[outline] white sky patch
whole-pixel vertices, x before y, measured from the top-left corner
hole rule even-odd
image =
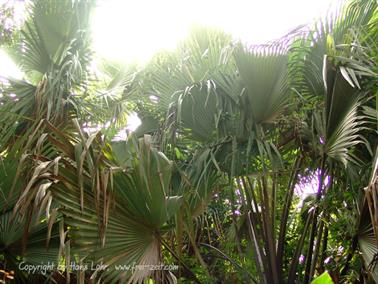
[[[319,188],[319,178],[320,170],[316,170],[313,174],[306,177],[300,177],[298,182],[295,186],[294,190],[296,195],[301,197],[301,204],[304,199],[310,195],[318,194],[317,193],[317,192]],[[325,176],[323,182],[323,188],[327,188],[328,187],[330,182],[330,178],[329,176]]]
[[[17,79],[21,79],[23,76],[23,74],[13,61],[10,58],[6,53],[6,52],[1,49],[0,50],[0,77],[12,77]]]
[[[24,20],[25,12],[25,1],[9,0],[0,0],[0,5],[13,6],[14,10],[14,17],[6,19],[4,24],[5,28],[9,28],[13,26],[19,28],[22,24]],[[4,50],[0,49],[0,77],[12,77],[20,80],[23,76],[23,74],[13,61],[10,58]]]
[[[326,13],[330,6],[342,1],[337,0],[270,0],[265,1],[257,0],[194,0],[190,1],[172,0],[141,0],[137,1],[117,0],[99,1],[93,18],[93,31],[94,47],[98,54],[106,58],[122,61],[126,63],[134,62],[145,63],[158,51],[174,49],[177,43],[186,37],[191,26],[195,24],[220,28],[226,32],[232,34],[234,38],[253,44],[263,43],[280,37],[299,25],[309,23],[314,19]]]
[[[174,50],[178,42],[185,39],[193,25],[209,26],[219,28],[230,34],[235,38],[251,44],[258,44],[279,38],[301,24],[308,24],[318,17],[325,14],[330,8],[342,1],[336,0],[269,0],[265,1],[257,0],[193,0],[189,1],[175,0],[140,0],[136,1],[118,0],[99,0],[92,19],[93,48],[101,57],[125,63],[145,63],[156,53],[163,50]],[[133,131],[139,126],[140,122],[130,117],[127,131]]]
[[[145,63],[156,53],[162,50],[173,50],[178,42],[186,38],[190,29],[194,25],[217,27],[232,35],[236,39],[240,39],[244,42],[251,44],[263,43],[280,37],[299,25],[309,23],[319,16],[324,15],[331,6],[343,1],[340,0],[269,0],[265,1],[257,0],[193,0],[189,1],[177,0],[140,0],[136,1],[122,0],[98,0],[98,4],[92,19],[93,48],[102,57],[124,63]],[[22,73],[10,59],[4,51],[0,50],[0,76],[11,76],[17,78],[22,78]],[[133,132],[140,124],[140,119],[135,116],[131,115],[126,129]],[[16,11],[17,18],[24,14],[20,7]]]
[[[127,120],[127,124],[126,129],[130,131],[134,131],[141,125],[141,121],[137,114],[138,113],[133,112],[128,116]]]
[[[309,23],[314,19],[325,14],[330,8],[343,0],[270,0],[265,1],[257,0],[193,0],[189,1],[177,0],[140,0],[136,1],[122,0],[99,0],[92,19],[93,46],[95,51],[101,56],[107,59],[115,60],[125,63],[145,63],[157,52],[164,50],[173,50],[179,41],[185,39],[191,27],[196,24],[206,26],[217,27],[232,35],[236,39],[252,44],[263,43],[280,37],[299,25]],[[0,51],[0,75],[13,76],[19,78],[23,75],[10,61],[3,51]],[[23,2],[13,1],[16,11],[15,22],[19,23],[24,15],[24,7]]]
[[[127,124],[125,128],[120,130],[114,138],[113,140],[115,141],[126,140],[128,135],[128,133],[130,133],[134,131],[141,125],[141,121],[136,112],[131,112],[128,117],[127,120]]]

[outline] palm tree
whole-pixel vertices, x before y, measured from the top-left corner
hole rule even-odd
[[[0,154],[4,159],[4,171],[0,171],[2,196],[11,196],[1,203],[0,225],[13,234],[0,238],[8,270],[17,266],[22,258],[32,264],[50,257],[65,265],[57,273],[66,273],[65,280],[139,283],[152,280],[158,283],[175,283],[180,275],[199,283],[203,274],[211,280],[214,258],[223,258],[242,276],[241,282],[266,283],[309,283],[316,274],[336,278],[334,271],[325,272],[324,262],[333,231],[334,215],[344,209],[331,206],[329,200],[332,196],[368,184],[362,172],[373,167],[366,201],[374,200],[375,164],[370,165],[369,146],[376,136],[367,126],[370,118],[376,115],[366,90],[371,90],[374,80],[365,78],[375,75],[374,65],[362,47],[369,42],[364,35],[366,29],[376,36],[377,4],[372,1],[353,1],[336,15],[317,22],[314,27],[299,29],[280,40],[264,46],[247,47],[218,30],[197,28],[174,52],[157,55],[142,71],[124,70],[104,64],[111,78],[104,83],[98,83],[90,69],[89,15],[94,3],[90,1],[40,1],[32,3],[31,13],[22,30],[22,45],[12,56],[23,66],[25,80],[8,79],[2,90]],[[133,107],[142,119],[142,126],[124,142],[114,142],[98,132],[85,131],[85,127],[112,122],[121,128],[126,107]],[[318,187],[314,198],[310,198],[299,214],[295,189],[303,177],[316,175]],[[230,200],[227,228],[212,215],[215,194],[227,196]],[[364,237],[371,241],[375,225],[366,230],[364,219],[360,218],[360,245],[367,267],[374,258]],[[170,263],[174,260],[183,268],[178,272],[144,269]],[[374,202],[367,202],[360,216],[375,212]],[[350,266],[350,259],[335,269],[344,271]],[[201,269],[201,273],[194,272],[192,258]],[[351,203],[342,193],[337,202]],[[50,243],[51,249],[46,253],[40,244]],[[15,274],[24,282],[26,274],[19,271]],[[14,249],[19,243],[24,244],[25,251]],[[304,266],[299,263],[302,253],[306,258]],[[212,243],[211,232],[220,236]],[[358,245],[353,241],[352,257]],[[24,182],[18,178],[25,174]]]
[[[267,283],[279,282],[284,277],[282,268],[287,219],[293,199],[293,189],[303,168],[303,161],[309,158],[318,161],[310,166],[320,169],[315,209],[308,216],[305,231],[310,232],[307,244],[305,234],[300,239],[288,277],[290,283],[294,281],[297,272],[298,258],[303,248],[308,247],[305,282],[314,275],[321,243],[326,244],[328,230],[319,218],[321,209],[318,204],[326,193],[324,182],[327,175],[339,175],[351,171],[359,159],[353,153],[353,148],[366,142],[361,135],[364,118],[358,113],[362,101],[357,78],[363,70],[339,60],[347,50],[339,51],[339,44],[348,42],[348,29],[358,30],[370,25],[376,10],[375,2],[367,1],[363,3],[354,2],[341,10],[340,14],[322,21],[315,26],[313,31],[295,33],[289,54],[284,44],[275,44],[267,48],[245,49],[241,46],[215,40],[216,34],[210,36],[206,44],[195,34],[183,49],[185,51],[200,45],[200,51],[195,50],[181,62],[168,56],[149,67],[153,74],[144,90],[137,92],[155,96],[161,108],[165,108],[168,117],[161,125],[172,139],[173,145],[180,145],[180,135],[189,134],[191,138],[205,144],[202,151],[213,150],[213,154],[209,158],[220,171],[229,175],[230,188],[235,187],[236,179],[242,177],[250,218],[251,242],[255,245],[256,262],[260,265],[261,277]],[[279,230],[274,225],[277,212],[275,190],[282,186],[275,175],[283,171],[277,141],[271,126],[280,121],[280,113],[293,109],[288,103],[288,98],[293,96],[288,87],[292,88],[301,97],[307,98],[317,109],[308,124],[297,123],[286,127],[301,129],[288,136],[299,143],[290,149],[292,154],[301,151],[301,159],[288,166],[294,168],[280,219],[282,224]],[[265,212],[256,220],[252,204],[261,205]],[[334,176],[332,188],[342,183]],[[202,65],[208,65],[208,72],[195,72],[204,69]],[[150,117],[155,115],[144,108],[141,113],[148,111]],[[315,240],[316,244],[314,257],[313,252]],[[299,100],[299,106],[306,102]],[[327,54],[329,59],[322,60]],[[187,67],[186,62],[192,63]]]
[[[44,145],[42,153],[51,159],[54,155],[50,144],[44,144],[46,136],[37,136],[46,125],[43,121],[48,121],[64,131],[70,131],[73,127],[72,118],[88,116],[94,104],[104,99],[102,96],[89,94],[88,90],[91,86],[89,67],[91,60],[89,33],[89,16],[94,1],[35,1],[28,4],[29,15],[21,31],[21,42],[13,45],[9,51],[24,73],[24,77],[21,81],[13,78],[2,78],[1,99],[0,156],[2,163],[1,180],[1,225],[3,234],[1,240],[1,253],[4,258],[3,268],[15,271],[17,280],[22,283],[32,280],[32,276],[20,270],[19,263],[36,264],[51,262],[57,264],[61,261],[58,251],[59,245],[59,236],[58,227],[61,215],[56,208],[57,204],[48,196],[41,202],[53,210],[52,216],[38,209],[37,204],[41,201],[42,193],[51,185],[43,179],[38,179],[38,175],[47,171],[42,161],[29,154]],[[25,197],[36,190],[41,193],[34,198],[35,207],[23,207],[23,213],[17,212],[14,208],[20,208]],[[38,164],[35,175],[27,175],[34,163]],[[20,177],[25,177],[21,183]],[[48,243],[50,248],[46,250]]]
[[[53,183],[45,193],[45,199],[50,194],[59,205],[59,212],[64,215],[65,232],[61,244],[61,250],[65,252],[66,263],[84,264],[93,267],[98,264],[112,267],[104,272],[101,268],[92,271],[88,268],[91,278],[95,278],[98,273],[102,276],[98,279],[108,282],[122,281],[126,280],[138,282],[150,277],[161,283],[167,283],[175,280],[175,276],[170,272],[159,274],[160,271],[149,270],[148,266],[158,266],[163,264],[161,248],[163,235],[172,229],[171,219],[179,209],[183,197],[174,195],[171,187],[172,163],[160,152],[154,149],[148,136],[138,141],[132,140],[127,143],[121,142],[114,148],[98,143],[100,138],[95,134],[87,138],[83,132],[83,140],[72,143],[68,136],[64,141],[68,142],[63,148],[58,142],[56,150],[62,153],[62,159],[51,161],[51,167],[65,164],[49,180]],[[138,265],[147,267],[138,269]],[[79,274],[77,279],[84,279]],[[21,204],[25,205],[26,201]]]
[[[18,164],[15,157],[8,156],[1,160],[0,175],[1,178],[0,187],[1,196],[0,203],[1,212],[0,217],[0,226],[1,230],[0,241],[1,248],[0,252],[3,257],[2,269],[9,271],[13,271],[13,275],[16,281],[23,282],[30,281],[28,282],[39,283],[44,276],[38,277],[38,275],[28,275],[30,271],[23,269],[29,265],[36,265],[47,264],[57,262],[58,257],[59,237],[57,226],[47,224],[46,219],[42,222],[38,222],[38,216],[43,212],[35,208],[31,208],[30,213],[34,210],[35,216],[30,214],[25,218],[20,214],[14,212],[13,209],[17,202],[21,189],[25,187],[24,181],[20,180],[21,168],[25,167],[28,161]],[[39,184],[38,187],[43,188],[47,184]],[[51,276],[51,271],[47,271],[47,276]],[[50,243],[49,249],[45,244]],[[49,236],[46,234],[49,229]]]

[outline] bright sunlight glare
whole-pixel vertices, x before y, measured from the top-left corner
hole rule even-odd
[[[141,0],[137,1],[121,0],[99,0],[92,19],[93,48],[96,53],[103,58],[124,63],[137,63],[144,64],[156,53],[163,50],[173,50],[179,41],[183,40],[188,35],[190,28],[194,25],[206,26],[218,28],[247,43],[258,44],[279,38],[299,25],[311,23],[314,19],[324,14],[342,0],[269,0],[265,1],[257,0],[195,0],[189,1],[167,0]],[[0,76],[22,78],[22,73],[4,51],[0,49]],[[134,131],[140,124],[140,119],[135,115],[130,115],[128,122],[127,131]]]
[[[22,77],[22,73],[16,65],[10,58],[6,53],[6,52],[1,49],[0,50],[0,77],[12,77],[17,79],[21,79]]]
[[[188,34],[191,26],[196,25],[207,26],[219,28],[230,34],[235,38],[251,44],[260,44],[281,37],[299,25],[311,23],[314,19],[324,14],[340,1],[334,0],[270,0],[266,1],[256,0],[194,0],[190,1],[162,0],[157,1],[151,0],[128,1],[124,0],[108,0],[106,1],[99,1],[93,17],[92,27],[94,50],[102,57],[124,63],[145,63],[156,53],[163,50],[173,50],[179,41],[183,40]],[[133,132],[140,124],[140,120],[135,116],[131,116],[128,121],[128,130]],[[118,139],[122,139],[120,132]]]
[[[127,63],[145,63],[157,52],[163,50],[172,50],[180,40],[184,39],[193,25],[209,26],[219,28],[232,35],[236,39],[240,39],[244,42],[255,44],[262,43],[279,38],[299,25],[309,23],[314,19],[325,14],[330,7],[341,1],[335,0],[270,0],[266,1],[256,0],[194,0],[190,1],[162,0],[157,1],[151,0],[128,1],[122,0],[99,1],[93,20],[93,33],[94,47],[98,54],[106,58]]]
[[[114,138],[113,141],[115,141],[126,140],[128,136],[128,133],[134,132],[141,124],[141,121],[137,114],[134,112],[133,112],[129,114],[127,120],[127,124],[125,128],[120,130]]]

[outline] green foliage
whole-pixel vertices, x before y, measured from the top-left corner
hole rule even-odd
[[[15,3],[17,1],[11,0],[7,0],[0,3],[0,12],[1,10],[0,19],[0,46],[10,46],[14,44],[18,41],[18,30],[22,20],[21,17],[23,15],[16,14],[20,12],[17,8],[20,8],[25,4],[21,2]]]
[[[20,32],[22,45],[10,53],[26,75],[21,81],[10,78],[2,81],[0,112],[0,262],[5,271],[15,270],[18,283],[34,281],[32,276],[16,269],[21,261],[36,264],[50,260],[62,266],[47,275],[52,281],[128,283],[348,283],[363,278],[376,278],[377,230],[375,226],[378,213],[376,204],[378,154],[372,159],[372,152],[377,149],[377,45],[377,5],[375,1],[351,1],[335,13],[268,45],[247,47],[219,30],[196,27],[175,51],[158,54],[143,69],[132,66],[125,68],[114,62],[102,62],[100,72],[91,71],[92,57],[88,18],[95,3],[85,0],[68,1],[38,0],[30,3],[29,14]],[[123,141],[111,141],[119,129],[123,129],[130,112],[137,112],[143,124]],[[179,270],[149,269],[165,264],[178,264]],[[88,266],[95,269],[74,270],[69,264]],[[300,187],[309,191],[301,194]]]
[[[332,284],[334,283],[328,272],[325,272],[319,276],[312,281],[311,284]]]

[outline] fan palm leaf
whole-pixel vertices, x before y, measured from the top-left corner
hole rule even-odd
[[[35,128],[41,119],[47,119],[57,123],[67,122],[68,118],[76,114],[71,102],[74,102],[73,93],[80,92],[82,86],[86,84],[90,59],[89,39],[88,35],[89,19],[89,14],[93,5],[91,1],[36,1],[30,4],[30,16],[22,30],[22,42],[13,55],[15,61],[25,72],[26,79],[16,80],[9,78],[5,80],[5,86],[2,90],[4,98],[0,107],[1,116],[3,123],[0,132],[2,138],[0,144],[3,149],[12,145],[12,141],[16,140],[19,136],[27,137],[31,134],[30,129]]]
[[[36,167],[33,176],[48,178],[51,182],[44,193],[43,199],[51,195],[53,199],[59,206],[59,211],[63,214],[64,222],[69,228],[61,240],[61,249],[64,253],[66,264],[73,260],[76,264],[84,261],[90,265],[102,263],[112,268],[107,270],[95,269],[91,272],[93,278],[99,277],[107,282],[126,281],[137,283],[150,277],[155,278],[174,279],[174,275],[168,272],[149,270],[150,265],[161,265],[163,261],[161,250],[161,238],[170,227],[169,222],[178,211],[182,202],[182,197],[172,195],[171,183],[172,163],[160,152],[155,149],[151,143],[150,138],[146,136],[138,141],[131,139],[114,148],[116,152],[112,152],[110,145],[102,149],[97,145],[99,137],[95,134],[88,137],[81,131],[81,140],[65,137],[68,144],[63,147],[60,143],[55,143],[56,149],[64,155],[62,161],[56,160],[43,162],[43,169]],[[18,202],[24,207],[38,195],[38,190],[31,191],[24,193],[25,199]],[[132,265],[145,266],[139,270],[131,269]],[[58,164],[61,165],[58,172],[54,172]],[[60,137],[63,133],[55,133]]]

